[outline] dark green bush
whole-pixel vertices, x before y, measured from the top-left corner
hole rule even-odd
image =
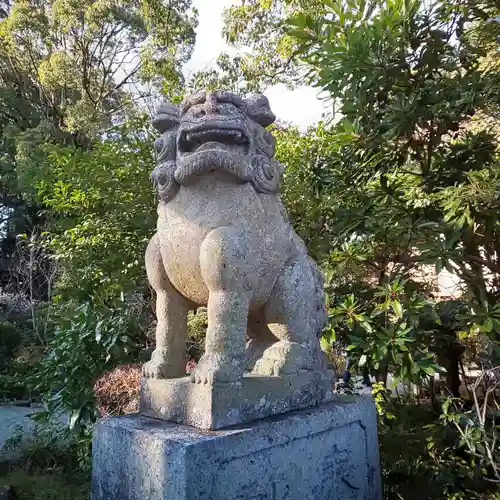
[[[0,471],[0,485],[8,485],[12,487],[18,500],[83,500],[88,498],[90,478],[90,465],[87,444],[63,427],[51,425],[38,428],[29,441],[24,440],[20,452],[19,457],[14,463],[10,463]],[[8,441],[6,445],[11,450],[20,447],[22,435],[18,433]]]
[[[23,339],[23,332],[17,325],[7,320],[3,321],[0,320],[0,372],[7,369],[11,364],[18,348],[22,345]]]
[[[137,341],[140,329],[134,315],[125,304],[121,308],[95,309],[88,303],[75,307],[67,304],[58,313],[57,325],[52,338],[47,348],[47,353],[30,379],[32,389],[41,394],[47,411],[41,414],[40,418],[53,416],[63,412],[69,414],[69,428],[83,433],[99,416],[93,389],[95,380],[105,372],[120,364],[125,364],[137,360],[140,348]]]
[[[435,411],[430,404],[414,401],[399,402],[385,398],[382,410],[378,399],[379,419],[379,435],[384,491],[384,499],[389,500],[449,500],[490,499],[499,498],[496,484],[486,480],[485,470],[477,466],[461,445],[458,433],[451,426],[442,424],[440,413]],[[391,418],[382,418],[388,414]]]

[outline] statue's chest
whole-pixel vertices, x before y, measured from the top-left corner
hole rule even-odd
[[[170,232],[175,239],[193,237],[193,233],[205,235],[214,228],[229,225],[236,223],[248,225],[252,225],[252,219],[262,217],[262,205],[258,196],[253,189],[250,184],[211,182],[202,178],[192,186],[186,187],[182,186],[172,200],[160,206],[158,212],[158,229]]]
[[[279,225],[276,219],[276,210],[266,206],[250,184],[220,184],[204,185],[200,183],[192,187],[181,187],[174,199],[159,206],[158,232],[165,269],[173,285],[182,293],[195,302],[205,303],[208,293],[201,275],[200,260],[200,249],[208,233],[217,227],[235,227],[252,240],[258,240],[263,243],[258,247],[263,251],[253,253],[249,258],[256,260],[255,265],[259,266],[260,261],[265,260],[274,253],[270,247],[278,243],[279,236],[273,227]]]

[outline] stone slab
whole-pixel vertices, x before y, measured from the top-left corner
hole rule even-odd
[[[312,409],[299,411],[237,427],[216,431],[208,431],[140,416],[117,417],[101,420],[96,426],[93,445],[92,500],[381,500],[381,486],[375,406],[371,396],[352,397],[343,395],[338,401]]]
[[[333,387],[333,373],[323,372],[304,371],[294,375],[280,377],[276,376],[261,376],[249,374],[244,376],[241,382],[231,384],[209,385],[192,383],[188,377],[175,379],[158,379],[142,378],[141,389],[140,413],[146,416],[188,425],[207,430],[213,430],[261,419],[271,416],[316,406],[334,400]]]

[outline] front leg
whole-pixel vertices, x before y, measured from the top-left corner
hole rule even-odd
[[[143,370],[144,377],[157,378],[175,378],[185,376],[185,369],[186,357],[185,348],[187,336],[187,315],[190,305],[187,299],[181,295],[172,285],[165,271],[159,245],[158,237],[156,234],[149,243],[146,253],[146,267],[149,281],[156,293],[156,314],[157,318],[156,337],[156,347],[152,354],[151,360],[144,365]]]
[[[237,381],[242,377],[245,369],[245,345],[249,306],[252,293],[248,277],[248,253],[245,237],[238,231],[228,226],[212,230],[205,239],[200,250],[201,273],[209,291],[208,308],[208,326],[204,354],[191,376],[194,382],[211,384]]]

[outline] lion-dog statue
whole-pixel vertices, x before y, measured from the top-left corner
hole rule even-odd
[[[185,349],[188,311],[200,306],[207,306],[208,324],[204,353],[191,375],[192,383],[217,384],[239,381],[246,371],[265,376],[281,376],[305,370],[325,370],[324,359],[320,350],[319,337],[326,321],[322,276],[315,263],[308,255],[304,244],[293,230],[278,194],[283,167],[274,157],[275,139],[267,128],[276,120],[266,97],[258,95],[243,99],[230,92],[197,92],[179,105],[163,103],[158,110],[152,124],[161,135],[155,143],[158,163],[152,175],[159,198],[157,231],[146,249],[146,263],[148,278],[156,293],[156,347],[149,362],[144,365],[143,376],[154,378],[175,378],[185,376]]]

